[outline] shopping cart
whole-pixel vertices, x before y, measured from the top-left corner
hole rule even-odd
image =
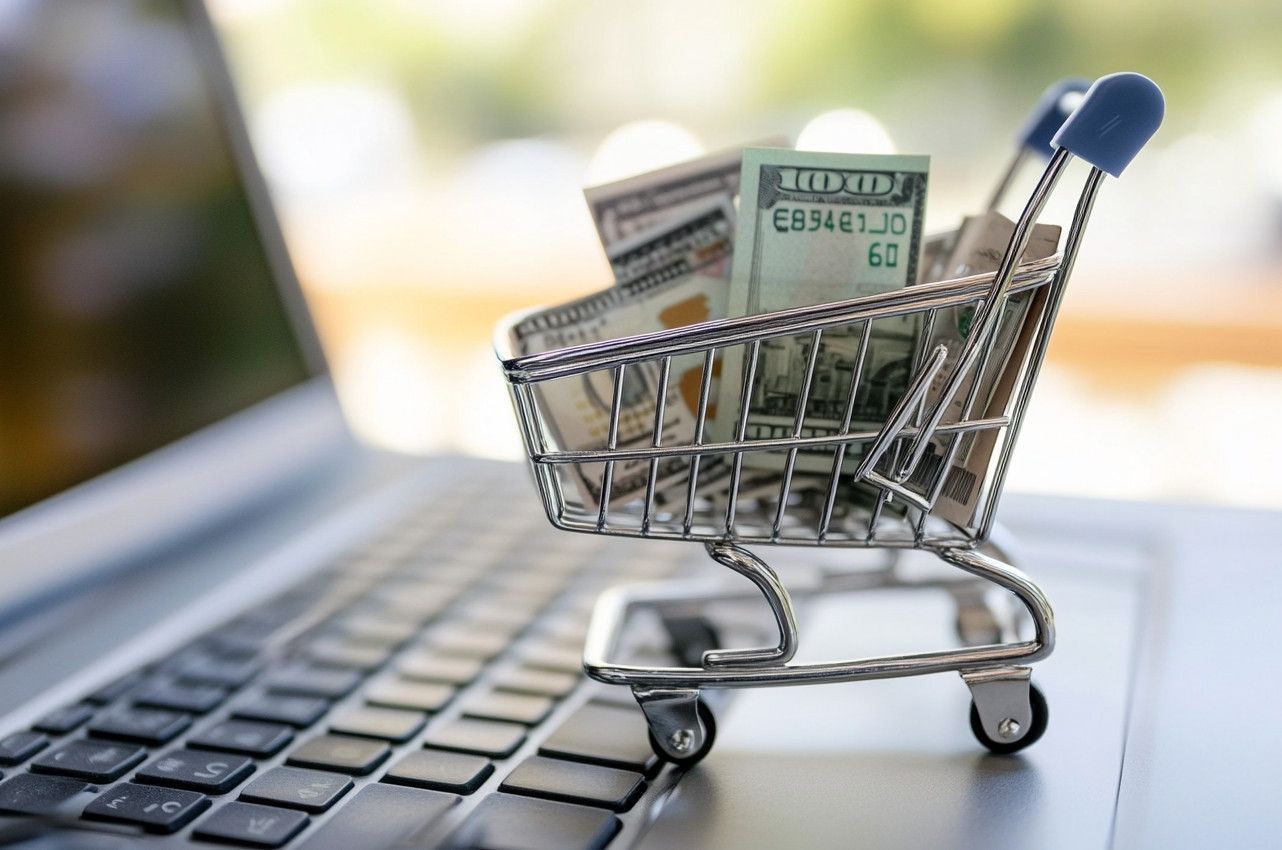
[[[1052,607],[1039,587],[1015,567],[994,520],[1013,448],[1103,174],[1119,175],[1157,129],[1165,109],[1159,88],[1142,75],[1120,72],[1090,85],[1072,79],[1048,89],[990,206],[998,205],[1025,154],[1044,151],[1050,158],[1021,214],[995,273],[929,283],[841,302],[708,322],[524,356],[513,356],[506,324],[495,341],[543,505],[553,526],[570,531],[650,539],[701,541],[713,560],[750,579],[768,603],[781,635],[775,647],[724,649],[710,624],[684,614],[711,598],[685,599],[678,585],[612,589],[597,602],[586,642],[583,668],[596,680],[630,687],[647,720],[655,754],[677,764],[691,765],[708,753],[716,733],[702,689],[825,683],[958,671],[971,692],[971,728],[982,743],[994,752],[1012,753],[1036,741],[1047,726],[1047,703],[1031,682],[1031,664],[1051,654],[1055,635]],[[827,663],[791,663],[799,645],[793,598],[773,568],[746,547],[763,545],[913,549],[931,553],[954,568],[955,580],[901,577],[892,557],[885,568],[828,575],[818,592],[882,587],[945,587],[956,599],[961,648]],[[919,317],[925,341],[936,318],[956,316],[958,310],[973,310],[964,344],[951,360],[946,346],[920,343],[878,428],[855,427],[873,324],[897,317]],[[798,341],[805,377],[791,411],[791,427],[779,436],[748,435],[746,414],[763,348],[781,340]],[[566,380],[593,380],[613,390],[604,400],[609,415],[601,448],[579,451],[559,444],[540,390]],[[1061,254],[1019,265],[1035,222],[1074,156],[1090,164]],[[813,433],[806,428],[808,401],[820,383],[832,393],[831,375],[816,375],[817,354],[826,335],[855,333],[859,347],[844,379],[842,427],[831,433]],[[628,618],[641,607],[665,607],[685,666],[653,666],[615,661]],[[720,379],[739,379],[739,406],[732,434],[717,439],[709,407],[718,358],[737,346],[742,352],[743,374]],[[693,438],[676,440],[663,429],[675,364],[700,361]],[[952,469],[979,441],[987,443],[986,462],[969,483],[973,512],[964,518],[943,516],[941,496],[956,485]],[[643,444],[620,444],[620,412],[627,391],[650,387],[654,424]],[[978,377],[1001,355],[1013,383],[1000,410],[976,408]],[[1013,297],[1025,300],[1027,334],[1021,351],[995,351],[1004,308]],[[645,495],[622,505],[612,498],[616,468],[645,473]],[[656,482],[675,463],[683,465],[685,499],[672,499]],[[599,498],[586,498],[573,479],[592,475]],[[1006,612],[987,603],[994,587],[1008,591]],[[815,457],[825,458],[824,487],[813,487]],[[775,459],[764,485],[755,459],[767,454]],[[801,457],[812,486],[794,493]],[[711,497],[702,488],[710,476],[718,479]],[[1081,101],[1064,121],[1073,94]],[[1032,636],[1019,635],[1030,619]]]

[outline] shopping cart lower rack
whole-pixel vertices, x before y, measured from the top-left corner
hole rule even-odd
[[[672,763],[693,764],[707,753],[716,734],[701,689],[825,683],[958,671],[972,694],[971,729],[994,752],[1012,753],[1038,740],[1047,724],[1047,705],[1030,680],[1031,664],[1051,654],[1056,634],[1051,606],[1038,586],[1014,566],[994,520],[1009,461],[1103,173],[1118,175],[1158,127],[1163,110],[1161,94],[1152,82],[1137,74],[1116,74],[1097,80],[1065,122],[1032,122],[1024,146],[1053,150],[995,273],[930,283],[848,301],[721,320],[525,356],[513,356],[504,328],[496,343],[543,504],[552,523],[560,529],[598,534],[701,542],[713,560],[750,579],[771,607],[781,637],[774,647],[721,649],[710,626],[694,629],[707,649],[685,654],[687,666],[662,668],[612,661],[631,611],[692,601],[674,597],[673,588],[614,589],[599,599],[586,641],[584,667],[591,678],[631,688],[648,721],[655,753]],[[893,562],[880,571],[833,575],[821,590],[941,586],[956,598],[961,648],[828,663],[792,664],[799,636],[791,597],[773,568],[746,547],[764,545],[923,549],[960,571],[954,580],[914,581],[901,577]],[[744,364],[740,382],[740,410],[746,410],[763,347],[777,340],[799,340],[806,371],[787,434],[748,440],[743,414],[728,439],[711,439],[709,406],[716,358],[738,346]],[[901,393],[878,428],[851,427],[874,322],[915,315],[924,328],[965,308],[974,310],[965,345],[951,357],[945,345],[917,350]],[[613,389],[606,440],[600,449],[572,450],[558,444],[541,389],[565,380],[600,380]],[[818,354],[826,334],[856,334],[859,342],[844,396],[844,425],[834,433],[813,435],[804,427]],[[1074,155],[1090,164],[1061,255],[1017,265],[1044,205]],[[662,431],[674,361],[701,360],[694,438],[676,441]],[[620,445],[618,438],[624,383],[631,373],[653,378],[654,426],[645,445]],[[975,511],[967,518],[945,517],[939,506],[955,459],[981,439],[989,444],[985,464],[967,484]],[[995,357],[1016,357],[1002,368],[1015,377],[1002,410],[972,412],[979,380]],[[1017,353],[994,351],[1005,306],[1016,297],[1024,300],[1030,335]],[[647,470],[645,496],[624,505],[611,504],[614,474],[621,463]],[[655,498],[660,467],[676,461],[687,468],[683,504]],[[826,488],[800,496],[792,491],[800,455],[812,466],[817,455],[826,458]],[[994,586],[1010,592],[1031,620],[1032,633],[1021,640],[1018,620],[986,602]],[[766,452],[777,458],[776,471],[763,483],[751,459]],[[591,475],[600,492],[595,505],[577,490],[571,478]],[[673,634],[689,643],[690,619],[672,617]],[[1064,110],[1062,91],[1053,91],[1043,111]],[[710,477],[719,479],[713,497],[703,495]]]

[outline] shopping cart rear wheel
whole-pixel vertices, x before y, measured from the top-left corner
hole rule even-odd
[[[680,757],[675,757],[664,749],[654,735],[653,730],[649,731],[649,742],[654,753],[662,760],[683,768],[691,767],[703,759],[711,750],[715,742],[716,732],[716,724],[715,715],[712,710],[703,699],[699,697],[696,707],[697,714],[704,728],[704,736],[702,746],[698,749]]]
[[[990,738],[984,730],[976,704],[972,701],[970,709],[970,725],[973,733],[980,743],[993,753],[1002,755],[1015,753],[1031,745],[1041,738],[1046,730],[1049,718],[1048,705],[1042,692],[1034,685],[1029,685],[1030,706],[1032,717],[1029,730],[1023,737],[1013,742],[999,741]]]

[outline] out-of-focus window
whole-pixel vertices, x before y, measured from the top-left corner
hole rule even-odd
[[[1228,0],[1214,4],[1085,0],[1061,4],[935,0],[727,0],[630,3],[536,0],[210,0],[234,60],[259,153],[283,214],[290,244],[337,368],[341,389],[358,429],[377,443],[409,450],[457,449],[513,457],[520,449],[487,340],[503,313],[599,289],[611,280],[579,189],[732,144],[781,133],[813,147],[932,154],[929,226],[946,229],[981,205],[1011,152],[1013,133],[1043,88],[1059,77],[1138,69],[1160,82],[1169,98],[1166,125],[1129,171],[1102,192],[1011,473],[1014,488],[1113,496],[1282,505],[1282,451],[1271,427],[1282,410],[1282,19],[1273,0]]]

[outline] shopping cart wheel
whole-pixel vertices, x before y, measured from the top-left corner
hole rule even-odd
[[[717,630],[705,616],[686,616],[684,617],[665,617],[663,623],[669,637],[673,654],[684,667],[702,667],[704,652],[721,647],[720,636]]]
[[[712,751],[714,742],[717,738],[717,716],[700,695],[695,700],[694,707],[703,740],[699,741],[699,737],[683,725],[666,734],[663,742],[655,734],[655,723],[649,722],[650,748],[659,758],[683,768],[693,767]],[[698,741],[694,746],[689,745],[691,740]],[[647,707],[642,704],[642,711]]]
[[[987,749],[996,754],[1013,754],[1031,745],[1041,738],[1047,728],[1049,716],[1047,701],[1038,687],[1029,684],[1029,698],[1031,713],[1031,720],[1029,730],[1017,740],[1008,742],[993,739],[984,731],[978,708],[972,699],[970,710],[970,724],[973,734]]]

